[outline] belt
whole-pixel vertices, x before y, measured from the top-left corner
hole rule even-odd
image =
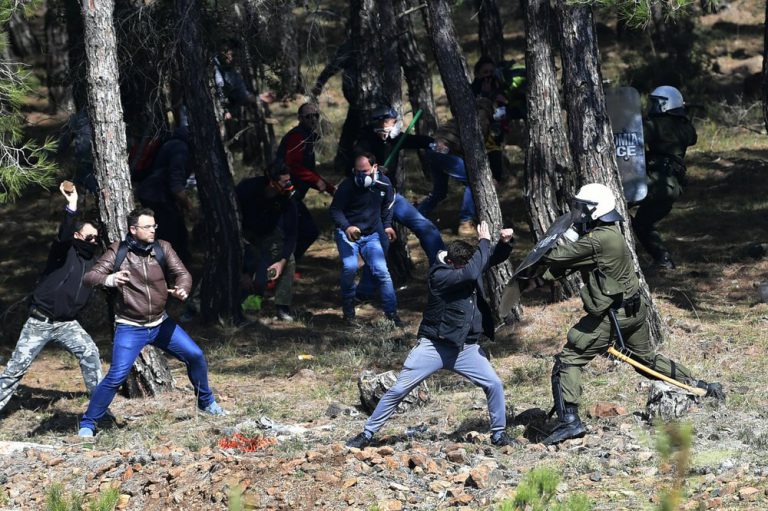
[[[39,309],[35,307],[31,307],[29,313],[30,317],[43,322],[52,324],[54,321],[43,312]]]

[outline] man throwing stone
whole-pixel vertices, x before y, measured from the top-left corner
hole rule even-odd
[[[510,254],[513,232],[511,228],[501,230],[499,242],[491,254],[490,233],[487,222],[482,222],[477,229],[479,244],[477,249],[464,241],[454,241],[448,244],[447,251],[441,251],[429,271],[428,286],[428,301],[418,333],[418,343],[409,354],[395,384],[387,391],[366,423],[363,432],[346,442],[348,447],[361,448],[369,445],[373,436],[396,410],[399,403],[426,378],[441,369],[447,369],[464,376],[483,389],[487,397],[490,419],[491,441],[496,446],[512,445],[516,442],[505,434],[506,412],[503,385],[478,342],[482,334],[492,339],[494,335],[494,322],[485,294],[483,275],[489,268],[506,260]]]

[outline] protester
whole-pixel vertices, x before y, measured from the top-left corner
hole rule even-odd
[[[379,164],[389,160],[387,168],[379,166],[380,171],[384,173],[395,188],[394,203],[392,209],[393,221],[403,225],[414,233],[419,241],[430,265],[435,261],[438,251],[445,248],[440,232],[432,222],[419,212],[417,208],[396,190],[397,182],[397,171],[399,164],[399,149],[395,151],[396,146],[401,143],[400,148],[409,149],[425,149],[433,141],[432,137],[401,133],[397,110],[388,106],[382,106],[375,109],[370,116],[370,122],[362,130],[355,144],[356,151],[372,153]],[[374,283],[370,269],[365,267],[357,291],[358,299],[367,300],[373,295]],[[379,235],[384,253],[388,253],[389,243],[380,226]]]
[[[483,389],[487,397],[490,420],[491,442],[499,447],[516,443],[506,435],[506,411],[503,384],[488,360],[488,356],[478,343],[483,335],[490,339],[494,337],[494,320],[488,304],[483,281],[484,275],[489,268],[506,260],[511,252],[513,229],[502,229],[499,242],[491,254],[490,231],[487,223],[483,222],[477,228],[479,244],[477,249],[464,241],[459,240],[448,243],[447,252],[441,252],[435,264],[430,268],[428,280],[428,301],[418,333],[418,343],[409,354],[395,384],[387,390],[365,425],[364,431],[347,442],[347,447],[362,448],[369,445],[374,435],[392,415],[401,401],[426,378],[441,369],[447,369],[462,375]]]
[[[298,110],[299,124],[288,132],[282,139],[277,150],[276,159],[282,162],[290,171],[291,180],[295,188],[294,198],[298,209],[298,234],[294,255],[296,262],[300,261],[307,249],[312,245],[319,235],[319,230],[311,214],[303,201],[310,188],[333,195],[336,186],[316,173],[316,165],[314,147],[319,138],[318,130],[320,115],[318,107],[312,103],[303,103]]]
[[[209,386],[207,364],[203,352],[188,335],[164,310],[169,295],[182,301],[187,299],[192,283],[191,276],[170,244],[155,237],[156,225],[153,210],[138,207],[127,216],[129,232],[124,241],[112,244],[84,278],[85,285],[120,289],[115,298],[116,325],[111,366],[108,373],[94,391],[87,409],[80,423],[79,437],[92,437],[98,420],[105,414],[118,389],[125,381],[134,362],[143,348],[149,344],[156,346],[183,362],[197,399],[197,405],[203,412],[213,415],[226,415],[225,411],[218,405]],[[167,282],[171,282],[174,287],[168,287]]]
[[[60,134],[57,146],[57,158],[61,160],[72,146],[76,164],[76,168],[73,179],[75,184],[83,187],[93,195],[98,195],[99,186],[94,173],[92,149],[92,129],[88,115],[87,110],[83,108],[70,116]]]
[[[356,291],[355,278],[358,268],[358,254],[369,267],[373,278],[378,285],[383,309],[387,318],[399,327],[404,326],[397,313],[397,300],[379,234],[380,226],[383,226],[384,233],[391,242],[397,237],[392,225],[392,208],[394,200],[394,190],[388,178],[379,172],[375,156],[370,153],[360,153],[355,159],[353,177],[346,178],[340,185],[330,206],[330,213],[336,227],[335,236],[337,247],[342,260],[341,283],[343,315],[345,320],[352,322],[355,318],[355,307]]]
[[[154,158],[150,175],[140,182],[136,188],[136,195],[143,206],[153,210],[158,226],[155,236],[170,243],[183,262],[188,265],[191,258],[189,247],[189,238],[185,218],[194,218],[194,205],[186,189],[188,177],[192,174],[189,128],[185,125],[175,130],[172,137],[163,144]]]
[[[696,130],[688,116],[682,94],[676,88],[669,86],[661,86],[653,90],[649,97],[649,108],[648,117],[644,123],[644,139],[648,149],[646,156],[648,183],[648,194],[642,201],[632,221],[632,225],[641,244],[653,258],[655,267],[661,269],[674,269],[675,265],[656,227],[657,223],[669,214],[675,202],[683,192],[687,183],[684,159],[687,147],[697,144]]]
[[[555,444],[567,439],[583,436],[587,431],[577,414],[582,392],[581,375],[583,368],[596,356],[604,353],[616,339],[617,334],[612,327],[611,314],[615,315],[623,342],[632,359],[664,375],[706,390],[708,396],[725,399],[721,385],[694,379],[688,368],[652,350],[647,321],[648,305],[640,290],[638,277],[620,225],[625,221],[615,208],[616,199],[612,191],[604,184],[592,183],[582,187],[575,197],[572,208],[581,212],[580,220],[574,225],[570,242],[553,248],[540,261],[547,270],[544,279],[560,278],[579,271],[584,284],[580,293],[587,314],[569,330],[565,347],[556,357],[552,373],[552,391],[559,424],[545,440],[544,444]],[[638,371],[645,377],[649,377],[646,373]]]
[[[76,318],[88,302],[91,292],[82,282],[83,275],[95,264],[94,256],[98,246],[98,231],[94,223],[78,221],[77,216],[78,193],[72,183],[64,182],[59,188],[68,203],[56,238],[52,243],[45,268],[31,296],[29,314],[13,352],[0,378],[0,411],[5,407],[38,354],[51,341],[57,342],[78,359],[86,388],[91,394],[102,377],[101,364],[98,350],[93,340],[78,322]]]
[[[292,291],[295,268],[294,252],[296,244],[298,216],[296,204],[292,197],[294,190],[287,167],[278,161],[270,165],[266,176],[248,178],[238,184],[236,191],[242,217],[243,235],[248,243],[244,272],[246,284],[258,295],[263,297],[267,281],[275,282],[275,302],[278,320],[294,321],[291,311]]]
[[[458,235],[463,236],[474,236],[475,229],[474,220],[476,216],[476,211],[467,173],[464,163],[464,153],[457,122],[454,118],[439,127],[435,134],[435,143],[431,145],[427,153],[427,158],[432,174],[433,188],[429,195],[418,204],[419,211],[424,215],[429,215],[439,203],[447,197],[447,190],[449,177],[455,179],[465,186],[459,217]],[[476,100],[478,119],[482,135],[487,140],[490,136],[490,128],[493,121],[493,111],[492,104],[489,99],[480,98]],[[501,179],[500,175],[494,174],[494,178]]]

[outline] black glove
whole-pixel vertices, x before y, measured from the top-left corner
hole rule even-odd
[[[723,389],[721,384],[717,382],[709,383],[703,380],[697,380],[696,387],[704,389],[707,391],[705,397],[714,397],[715,399],[724,401],[726,398],[725,393]]]

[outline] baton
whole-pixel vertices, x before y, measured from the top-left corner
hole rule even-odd
[[[386,159],[382,166],[387,167],[404,142],[405,141],[405,137],[419,119],[422,113],[420,108],[415,114],[412,120],[404,132],[402,137],[398,141]]]
[[[617,350],[613,345],[606,351],[611,355],[620,360],[647,374],[665,382],[678,387],[688,392],[698,396],[706,396],[707,390],[690,386],[672,378],[662,374],[648,367]],[[612,324],[615,329],[617,341],[621,350],[626,350],[621,332],[619,326],[618,318],[616,317],[614,309],[610,308],[608,314]]]

